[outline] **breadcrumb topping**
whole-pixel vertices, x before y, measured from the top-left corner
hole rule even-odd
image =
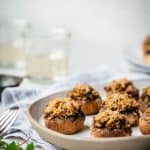
[[[104,111],[99,113],[99,114],[94,117],[93,122],[93,126],[97,128],[101,128],[116,129],[123,129],[129,127],[130,127],[130,126],[126,119],[124,115],[121,114],[117,111],[112,111],[107,109],[107,110]]]
[[[135,99],[131,98],[126,94],[124,94],[114,93],[114,94],[107,96],[104,100],[104,107],[108,108],[114,111],[116,110],[122,113],[126,113],[136,111],[138,112],[139,106],[139,105]]]
[[[147,106],[148,107],[150,107],[150,86],[148,87],[147,87],[142,90],[141,99]]]
[[[124,78],[117,80],[113,80],[111,83],[104,87],[104,90],[108,93],[106,94],[110,95],[113,93],[117,93],[115,92],[120,93],[125,93],[129,95],[129,96],[134,98],[137,99],[139,98],[139,90],[135,87],[131,81],[126,78]]]
[[[99,91],[97,91],[91,86],[87,84],[79,84],[77,85],[71,90],[67,93],[67,97],[69,97],[73,99],[73,100],[82,101],[92,101],[98,99],[102,100],[101,99],[101,98],[98,92]]]
[[[57,98],[49,102],[48,106],[46,107],[45,114],[45,118],[52,119],[56,118],[65,119],[74,119],[81,116],[84,116],[82,112],[80,111],[80,107],[78,103],[75,101],[74,101],[70,98]]]
[[[141,116],[141,120],[142,119],[149,122],[150,125],[150,107],[148,108],[144,111],[142,118]]]

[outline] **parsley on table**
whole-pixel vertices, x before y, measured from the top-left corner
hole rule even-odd
[[[26,150],[34,150],[34,146],[32,142],[31,144],[28,144],[26,148]]]
[[[21,145],[15,142],[8,143],[2,140],[0,140],[0,150],[34,150],[35,149],[33,143],[27,145],[25,149],[23,149]]]

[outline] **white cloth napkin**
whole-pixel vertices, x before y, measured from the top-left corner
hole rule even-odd
[[[44,141],[40,137],[35,131],[30,124],[26,115],[26,106],[31,103],[36,99],[39,97],[42,97],[55,92],[55,91],[59,91],[73,87],[75,84],[80,83],[87,83],[92,85],[104,83],[116,78],[128,77],[130,79],[137,79],[148,78],[148,76],[124,72],[121,72],[117,70],[112,70],[109,68],[102,66],[99,69],[93,70],[88,71],[88,72],[77,74],[73,76],[69,77],[66,80],[56,84],[54,84],[47,88],[46,89],[42,87],[43,88],[28,87],[20,86],[22,87],[12,88],[6,88],[2,94],[2,103],[4,107],[11,107],[15,105],[19,106],[21,109],[20,108],[20,113],[17,119],[10,131],[6,138],[15,137],[25,139],[29,136],[31,136],[30,141],[34,142],[37,146],[41,147],[41,149],[48,150],[54,150],[58,149],[57,147]]]

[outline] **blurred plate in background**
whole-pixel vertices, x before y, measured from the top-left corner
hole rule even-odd
[[[128,48],[123,51],[123,56],[126,62],[134,69],[140,72],[145,73],[150,73],[150,64],[148,64],[144,63],[143,54],[142,56],[142,51],[141,49],[137,47],[138,48],[134,47],[136,48]]]

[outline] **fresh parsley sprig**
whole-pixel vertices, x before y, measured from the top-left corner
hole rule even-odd
[[[23,146],[18,143],[14,142],[8,143],[0,139],[0,150],[25,150],[21,147]],[[35,148],[34,149],[34,145],[32,142],[31,144],[27,144],[26,148],[24,149],[27,150],[34,150]]]

